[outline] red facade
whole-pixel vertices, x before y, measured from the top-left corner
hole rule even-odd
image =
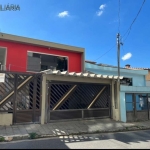
[[[4,47],[7,48],[6,63],[6,69],[12,71],[26,72],[27,70],[27,52],[29,51],[42,53],[56,55],[63,56],[67,56],[68,58],[68,71],[71,72],[82,72],[82,53],[77,53],[77,52],[61,50],[57,49],[53,49],[51,48],[49,49],[46,47],[37,46],[28,44],[18,43],[10,41],[4,41],[0,40],[0,47]]]

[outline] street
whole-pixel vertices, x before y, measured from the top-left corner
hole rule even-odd
[[[150,147],[150,130],[144,131],[125,132],[117,133],[110,133],[100,134],[82,135],[64,136],[62,136],[55,138],[40,139],[32,140],[17,141],[0,143],[0,149],[87,149],[104,149],[102,148],[109,149],[125,149],[123,148],[130,149],[137,148],[142,149],[144,148],[149,149]]]

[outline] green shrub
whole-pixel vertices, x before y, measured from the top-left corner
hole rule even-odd
[[[33,132],[34,133],[29,133],[30,139],[34,139],[38,138],[38,134]]]
[[[5,138],[4,137],[0,136],[0,142],[4,142],[5,140]]]

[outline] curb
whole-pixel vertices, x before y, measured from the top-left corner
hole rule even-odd
[[[73,132],[68,134],[58,135],[37,135],[37,137],[32,139],[48,138],[55,137],[65,136],[76,135],[89,134],[93,134],[108,133],[113,133],[122,132],[137,131],[147,130],[150,129],[150,127],[140,126],[131,126],[133,127],[128,127],[120,129],[112,130],[106,130],[108,131],[104,130],[98,131],[85,132],[73,133]],[[19,136],[2,136],[6,139],[5,140],[0,142],[0,143],[3,142],[7,142],[16,141],[29,139],[33,140],[31,139],[29,134],[25,134],[27,135]]]

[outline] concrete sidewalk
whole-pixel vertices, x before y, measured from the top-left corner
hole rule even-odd
[[[17,140],[27,139],[30,138],[29,133],[34,133],[38,134],[38,137],[51,137],[60,136],[65,135],[63,136],[84,134],[95,133],[102,133],[111,132],[126,131],[137,130],[146,129],[150,129],[150,121],[139,122],[129,123],[116,122],[116,121],[109,119],[98,119],[96,120],[87,120],[77,121],[59,122],[51,123],[43,125],[37,124],[22,125],[4,126],[0,126],[0,136],[4,137],[6,141]]]

